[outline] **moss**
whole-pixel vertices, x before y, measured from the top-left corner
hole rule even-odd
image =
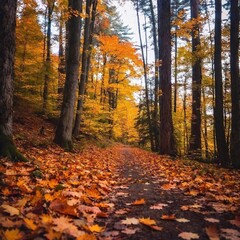
[[[28,160],[18,151],[11,138],[7,136],[2,133],[0,133],[0,156],[6,157],[15,162],[20,161],[24,162],[28,162]]]

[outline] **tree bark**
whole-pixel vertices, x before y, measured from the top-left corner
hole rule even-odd
[[[85,18],[84,33],[84,39],[82,55],[82,62],[80,79],[78,96],[77,109],[74,128],[73,131],[74,136],[75,136],[79,135],[81,119],[82,117],[82,112],[86,87],[86,85],[88,74],[90,62],[92,36],[94,29],[94,23],[96,11],[97,4],[97,0],[87,0],[86,3],[86,13],[89,17]]]
[[[239,66],[239,13],[238,0],[231,0],[230,15],[231,26],[230,27],[230,53],[231,85],[231,89],[232,111],[232,122],[231,136],[230,151],[232,163],[235,168],[240,168],[240,89]]]
[[[52,1],[54,2],[48,3],[48,14],[47,33],[47,42],[46,49],[47,53],[45,63],[45,74],[44,81],[43,98],[43,113],[46,114],[48,109],[48,105],[49,89],[50,76],[51,64],[51,33],[52,15],[54,8],[55,0]]]
[[[222,18],[221,16],[222,12],[222,0],[215,0],[215,45],[214,56],[215,78],[215,107],[214,112],[215,124],[215,128],[217,148],[217,161],[223,165],[224,166],[228,165],[229,160],[228,149],[226,141],[224,122],[223,111],[223,97],[222,74],[222,58],[221,54],[222,50],[221,30]]]
[[[198,20],[199,14],[199,0],[191,0],[191,18],[197,20],[197,22],[192,30],[192,63],[192,108],[191,127],[191,131],[189,147],[189,152],[190,156],[195,158],[202,159],[201,144],[201,89],[202,77],[201,60],[197,54],[200,46],[199,24],[197,18]]]
[[[17,0],[2,0],[0,6],[0,65],[0,155],[8,158],[14,161],[27,161],[27,159],[20,154],[16,148],[13,142],[12,137],[12,125],[13,103],[13,89],[14,67],[15,45],[16,16],[16,12]]]
[[[144,53],[142,40],[141,33],[141,29],[139,13],[139,0],[137,0],[136,13],[137,13],[138,31],[139,35],[140,45],[142,56],[143,65],[144,75],[145,89],[146,105],[147,113],[148,125],[148,129],[150,140],[151,149],[153,152],[154,148],[154,144],[152,130],[152,123],[150,110],[149,95],[148,89],[147,76],[147,71],[145,59]]]
[[[172,115],[172,103],[171,74],[171,36],[170,29],[171,31],[170,19],[171,15],[170,8],[170,0],[159,0],[158,3],[159,25],[159,58],[161,62],[160,71],[160,89],[161,93],[160,104],[160,147],[159,149],[161,154],[176,155],[176,149],[175,145],[173,124]]]
[[[74,115],[74,105],[75,103],[77,86],[79,73],[79,66],[80,36],[81,22],[80,17],[82,2],[81,0],[69,0],[69,9],[71,16],[68,22],[69,29],[68,44],[67,64],[66,73],[66,79],[64,88],[63,101],[59,122],[56,131],[54,141],[60,146],[64,148],[69,151],[72,150],[72,131]],[[78,13],[76,16],[76,12]]]

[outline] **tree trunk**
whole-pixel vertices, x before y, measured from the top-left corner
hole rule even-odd
[[[67,150],[72,150],[72,131],[74,115],[74,106],[76,97],[76,93],[78,81],[79,71],[79,61],[80,39],[81,24],[80,15],[81,11],[82,1],[78,0],[69,0],[69,10],[71,10],[71,16],[68,22],[69,30],[68,43],[68,47],[66,75],[66,79],[64,88],[62,110],[61,108],[61,113],[54,140],[56,143]],[[76,12],[80,13],[77,15],[74,13]]]
[[[214,112],[215,124],[215,128],[217,148],[217,161],[223,165],[224,166],[228,165],[229,160],[228,149],[226,141],[224,122],[223,111],[223,97],[222,74],[222,58],[221,54],[222,50],[221,31],[222,17],[221,18],[222,10],[222,1],[220,0],[215,0],[215,45],[214,56],[215,78],[215,107]]]
[[[198,20],[192,30],[192,108],[191,127],[191,131],[189,147],[189,152],[190,156],[198,159],[202,159],[201,144],[201,86],[202,78],[201,59],[197,55],[198,49],[200,45],[199,25]],[[194,19],[198,19],[199,15],[199,0],[191,0],[191,18]]]
[[[146,106],[147,110],[148,128],[150,140],[151,149],[153,152],[154,148],[154,144],[152,130],[150,107],[149,98],[148,86],[147,79],[147,71],[145,59],[144,53],[142,40],[141,33],[141,29],[139,13],[139,0],[137,0],[136,12],[137,14],[138,29],[139,35],[140,45],[142,56],[143,65],[144,75],[145,88]]]
[[[204,129],[203,127],[204,131],[202,129],[203,136],[204,136],[205,152],[205,158],[208,159],[209,159],[209,151],[208,138],[208,134],[207,117],[206,100],[205,90],[203,87],[202,91],[203,101],[202,105],[203,105],[203,115],[204,121],[203,120]]]
[[[150,11],[151,13],[150,18],[152,25],[153,42],[154,50],[154,57],[155,61],[154,76],[154,110],[153,119],[154,129],[155,147],[157,151],[159,148],[159,123],[158,119],[159,113],[159,70],[159,56],[157,38],[157,29],[154,11],[153,4],[152,0],[149,1],[150,5]]]
[[[158,3],[159,25],[159,58],[161,62],[160,71],[160,92],[161,90],[160,108],[160,153],[170,155],[176,155],[176,150],[175,145],[173,124],[172,117],[172,102],[171,104],[172,99],[171,78],[171,36],[170,29],[171,31],[170,19],[171,15],[170,8],[170,0],[159,0]]]
[[[80,79],[78,97],[77,109],[74,128],[73,131],[74,136],[76,136],[79,134],[80,128],[84,98],[89,68],[90,62],[91,50],[91,46],[92,36],[94,29],[94,23],[96,11],[97,4],[97,0],[87,0],[86,3],[86,14],[90,17],[86,18],[85,17],[84,34],[84,39],[82,55],[82,62]]]
[[[15,45],[16,14],[17,0],[2,0],[0,6],[0,65],[0,155],[8,158],[14,161],[27,161],[27,159],[20,154],[16,148],[13,142],[12,137],[12,124],[13,102],[13,89],[14,67]]]
[[[44,84],[43,95],[43,113],[46,114],[48,109],[48,105],[49,89],[50,76],[51,64],[51,33],[52,15],[53,11],[55,2],[55,0],[53,0],[52,4],[50,3],[48,3],[48,15],[47,34],[47,48],[46,50],[47,52],[45,64],[46,69],[45,70]]]
[[[230,151],[232,163],[235,168],[240,168],[240,89],[239,66],[239,28],[239,13],[238,0],[231,0],[230,17],[231,22],[230,33],[230,53],[231,85],[231,89],[232,111],[232,123],[231,136]]]

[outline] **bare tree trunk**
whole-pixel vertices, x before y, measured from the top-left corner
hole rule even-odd
[[[69,3],[69,9],[74,10],[69,13],[76,12],[80,14],[72,14],[68,22],[69,31],[68,42],[68,47],[66,75],[66,79],[64,88],[63,101],[59,122],[56,131],[54,141],[59,145],[67,150],[72,150],[72,131],[74,115],[74,106],[76,97],[76,93],[78,81],[79,71],[79,60],[80,40],[81,22],[80,15],[81,11],[82,1],[70,0]]]
[[[230,30],[230,52],[231,84],[231,88],[232,110],[232,121],[231,138],[230,151],[232,163],[235,168],[240,168],[240,89],[239,66],[239,11],[238,0],[230,0],[231,5],[230,12],[231,27]]]
[[[199,23],[197,22],[192,30],[192,86],[192,109],[191,128],[191,132],[189,148],[189,153],[192,157],[200,159],[202,158],[201,145],[201,89],[202,77],[201,60],[197,54],[200,43],[199,27]],[[199,15],[199,0],[191,0],[191,15],[192,19],[198,19]]]
[[[224,122],[223,111],[223,98],[222,75],[222,58],[221,54],[222,50],[221,30],[222,18],[221,16],[222,12],[222,1],[220,0],[215,0],[215,45],[214,56],[215,78],[215,94],[216,92],[215,101],[214,117],[215,119],[215,128],[217,147],[217,161],[223,165],[224,166],[228,165],[229,160],[228,149],[226,141]]]
[[[54,8],[55,0],[53,0],[52,4],[50,3],[48,3],[48,15],[47,34],[47,52],[45,64],[46,69],[45,70],[44,86],[43,93],[43,113],[46,114],[48,109],[49,88],[50,77],[51,63],[51,33],[52,15]]]
[[[209,151],[208,138],[208,134],[207,119],[206,101],[205,90],[206,89],[202,88],[203,101],[202,106],[203,104],[203,108],[204,122],[203,120],[204,126],[204,131],[201,132],[203,132],[205,147],[205,158],[208,159],[209,159]]]
[[[187,113],[186,109],[187,109],[186,103],[187,99],[187,78],[185,75],[184,82],[184,94],[183,103],[184,119],[184,155],[186,155],[188,148],[189,141],[188,136],[187,119]]]
[[[159,0],[158,3],[159,25],[159,58],[161,62],[160,71],[160,90],[162,94],[160,101],[160,153],[170,155],[176,155],[176,148],[175,144],[173,124],[172,117],[172,99],[171,76],[171,37],[170,28],[171,30],[170,21],[171,14],[170,9],[170,0]]]
[[[12,137],[12,125],[13,103],[13,89],[14,67],[15,45],[16,14],[17,0],[2,0],[0,6],[0,65],[0,155],[8,158],[14,161],[27,161],[27,159],[20,154],[16,148],[13,142]]]
[[[147,79],[147,67],[146,65],[144,53],[142,40],[141,33],[141,29],[139,13],[139,0],[137,0],[137,5],[136,9],[138,25],[138,29],[139,35],[140,45],[142,56],[143,66],[144,74],[145,88],[146,106],[147,110],[148,128],[150,140],[151,149],[153,152],[154,148],[154,144],[152,130],[150,107],[149,99],[149,95]]]

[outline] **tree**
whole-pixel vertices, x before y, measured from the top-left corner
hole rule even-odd
[[[240,168],[240,111],[240,89],[239,66],[239,9],[237,0],[231,0],[230,15],[230,22],[231,20],[230,27],[230,58],[231,80],[231,90],[232,112],[232,121],[231,138],[230,149],[231,159],[235,168]]]
[[[161,94],[160,99],[160,146],[159,150],[161,154],[174,155],[176,154],[174,135],[173,123],[172,116],[172,102],[171,104],[172,99],[171,80],[171,36],[170,29],[171,31],[170,20],[170,0],[165,1],[161,0],[158,3],[158,13],[159,21],[158,19],[159,27],[159,59],[161,63],[160,70],[160,90]]]
[[[218,162],[222,162],[220,163],[224,166],[226,166],[229,160],[227,143],[226,142],[224,123],[223,112],[223,97],[222,74],[222,60],[221,56],[222,48],[221,36],[222,12],[222,1],[220,0],[215,0],[215,44],[214,57],[215,79],[215,107],[214,112],[215,124],[215,128],[217,148],[217,154]]]
[[[189,151],[190,155],[195,155],[196,158],[201,158],[201,86],[202,78],[201,61],[201,57],[197,55],[200,49],[200,45],[199,22],[199,0],[191,0],[191,17],[195,22],[192,31],[192,108],[191,127],[191,131],[189,147]]]
[[[16,15],[17,0],[2,0],[0,4],[0,62],[0,155],[7,157],[15,161],[17,160],[26,161],[26,160],[17,150],[12,140],[12,129],[13,95],[13,88],[14,66],[15,44]]]
[[[68,21],[68,35],[69,33],[68,40],[66,74],[66,80],[64,88],[62,108],[60,117],[58,125],[56,131],[54,141],[59,145],[67,150],[72,150],[72,133],[74,114],[74,107],[75,103],[79,72],[79,63],[80,41],[81,21],[80,16],[81,12],[82,0],[69,0],[69,9],[70,17]]]

